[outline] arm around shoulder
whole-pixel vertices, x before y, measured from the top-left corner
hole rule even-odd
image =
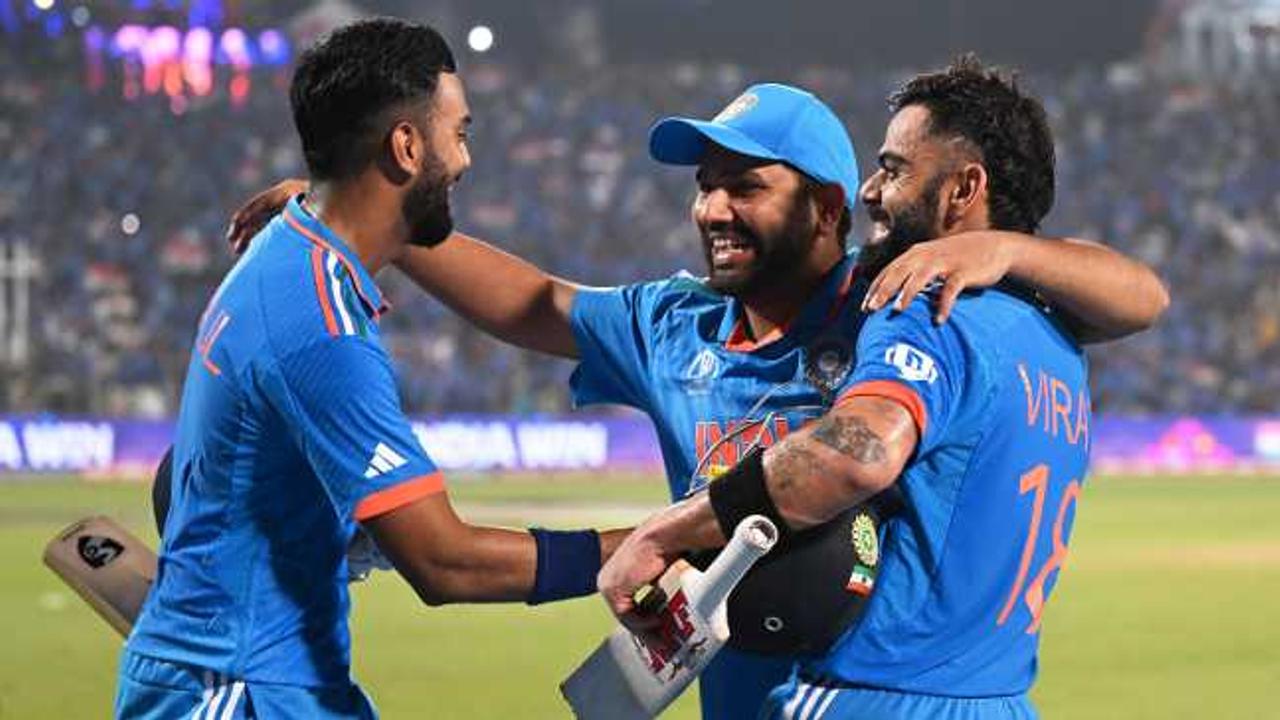
[[[448,240],[433,248],[409,247],[396,262],[397,267],[420,287],[496,338],[523,348],[569,358],[577,358],[578,351],[570,320],[572,304],[579,286],[550,274],[529,262],[475,238],[455,232]]]
[[[1148,329],[1159,319],[1170,303],[1169,290],[1153,269],[1143,263],[1096,242],[1071,238],[1055,241],[1017,235],[1017,250],[1010,268],[1010,275],[1036,288],[1053,304],[1068,313],[1077,337],[1083,342],[1100,342],[1118,339]]]

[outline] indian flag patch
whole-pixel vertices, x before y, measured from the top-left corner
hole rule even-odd
[[[874,586],[879,557],[879,540],[875,523],[870,514],[864,511],[857,514],[851,524],[851,542],[854,553],[854,566],[846,586],[847,590],[863,596],[869,596]]]

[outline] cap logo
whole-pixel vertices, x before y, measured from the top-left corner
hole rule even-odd
[[[718,114],[713,118],[713,122],[722,123],[732,120],[744,114],[752,109],[758,104],[759,100],[757,96],[753,93],[744,93],[735,99]]]

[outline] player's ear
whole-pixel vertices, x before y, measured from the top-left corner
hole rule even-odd
[[[985,203],[988,190],[988,173],[980,162],[968,162],[958,171],[950,188],[950,195],[946,198],[945,217],[947,227],[952,227],[960,222]]]
[[[812,196],[815,204],[819,229],[826,234],[836,234],[844,209],[845,195],[842,187],[837,184],[829,183],[815,186],[812,192]]]
[[[392,126],[387,138],[384,168],[392,182],[399,184],[406,182],[417,173],[426,150],[426,138],[420,133],[415,125],[407,120],[400,120]]]

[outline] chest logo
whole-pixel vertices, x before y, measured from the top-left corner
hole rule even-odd
[[[685,370],[683,380],[689,391],[696,393],[704,393],[709,392],[712,382],[719,374],[721,367],[720,358],[710,349],[702,349],[695,357]]]
[[[842,338],[836,337],[824,337],[813,343],[806,351],[804,372],[807,381],[818,389],[826,403],[833,402],[835,392],[848,376],[852,368],[853,352],[851,344]]]

